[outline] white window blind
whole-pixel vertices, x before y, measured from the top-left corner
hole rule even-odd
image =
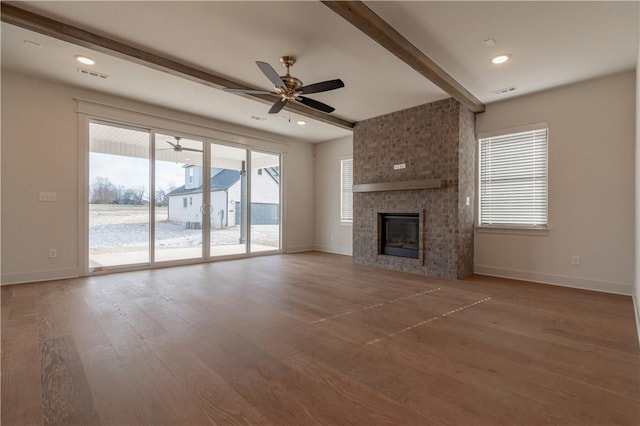
[[[480,139],[480,164],[479,225],[532,228],[547,228],[547,162],[547,142],[548,128],[533,130]]]
[[[341,221],[353,221],[353,195],[352,191],[353,179],[353,159],[343,159],[341,162]]]

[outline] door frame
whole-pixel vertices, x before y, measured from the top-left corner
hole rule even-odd
[[[86,276],[193,264],[282,253],[285,232],[283,228],[284,208],[284,193],[283,164],[288,143],[274,139],[262,138],[235,133],[229,133],[218,129],[189,122],[185,122],[134,110],[130,110],[83,99],[75,99],[78,103],[79,186],[78,191],[79,212],[78,223],[78,268],[80,275]],[[211,144],[217,144],[244,149],[247,153],[247,169],[249,176],[247,180],[247,240],[244,253],[211,257],[210,252],[210,219],[203,220],[203,247],[202,256],[198,258],[172,261],[155,262],[153,251],[154,226],[150,226],[150,258],[148,264],[139,264],[108,268],[96,272],[89,269],[88,221],[89,135],[89,125],[92,121],[103,124],[148,131],[150,136],[150,163],[155,163],[155,134],[160,132],[195,139],[203,142],[203,156],[208,156],[207,162],[210,162]],[[279,187],[279,248],[274,250],[252,253],[250,249],[251,237],[250,223],[251,213],[251,154],[254,151],[276,155],[280,158],[281,179]],[[150,194],[155,194],[155,165],[150,164]],[[155,202],[150,204],[150,225],[155,223]],[[202,178],[210,188],[210,168],[203,167],[203,172],[207,175]],[[203,199],[210,203],[211,191],[204,190]]]

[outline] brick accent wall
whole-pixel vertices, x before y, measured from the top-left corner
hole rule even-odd
[[[475,205],[476,159],[475,114],[460,104],[459,110],[458,171],[458,212],[457,235],[457,254],[458,258],[457,265],[457,278],[463,278],[473,274],[474,252],[474,233]]]
[[[353,254],[356,263],[445,278],[463,278],[473,273],[473,238],[475,167],[475,119],[473,113],[452,98],[443,100],[359,122],[354,129],[354,184],[393,182],[422,179],[445,179],[445,188],[420,190],[354,193]],[[379,254],[379,213],[419,213],[421,220],[421,247],[419,260]],[[406,169],[394,170],[393,165],[406,163]]]

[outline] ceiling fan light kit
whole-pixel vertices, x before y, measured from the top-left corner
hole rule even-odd
[[[290,68],[295,64],[296,60],[293,56],[284,56],[279,59],[287,71],[285,76],[279,76],[270,64],[260,61],[256,61],[256,64],[266,77],[273,83],[275,91],[266,91],[247,89],[226,88],[222,90],[233,93],[254,94],[269,94],[280,96],[280,99],[275,102],[269,110],[269,114],[276,114],[282,110],[288,101],[294,100],[314,109],[327,113],[333,112],[335,108],[316,100],[301,95],[305,94],[318,93],[333,90],[344,87],[344,83],[339,79],[329,80],[304,86],[302,81],[294,76],[290,75]]]

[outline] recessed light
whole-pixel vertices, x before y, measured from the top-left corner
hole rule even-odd
[[[497,56],[492,59],[492,63],[496,64],[500,64],[505,62],[509,60],[510,59],[510,55],[506,54],[502,54]]]
[[[298,120],[300,121],[297,121],[297,125],[302,126],[306,125],[306,122],[302,120]]]
[[[77,56],[76,57],[77,61],[78,61],[81,63],[88,65],[94,65],[95,63],[95,61],[85,56],[79,56],[81,55]]]

